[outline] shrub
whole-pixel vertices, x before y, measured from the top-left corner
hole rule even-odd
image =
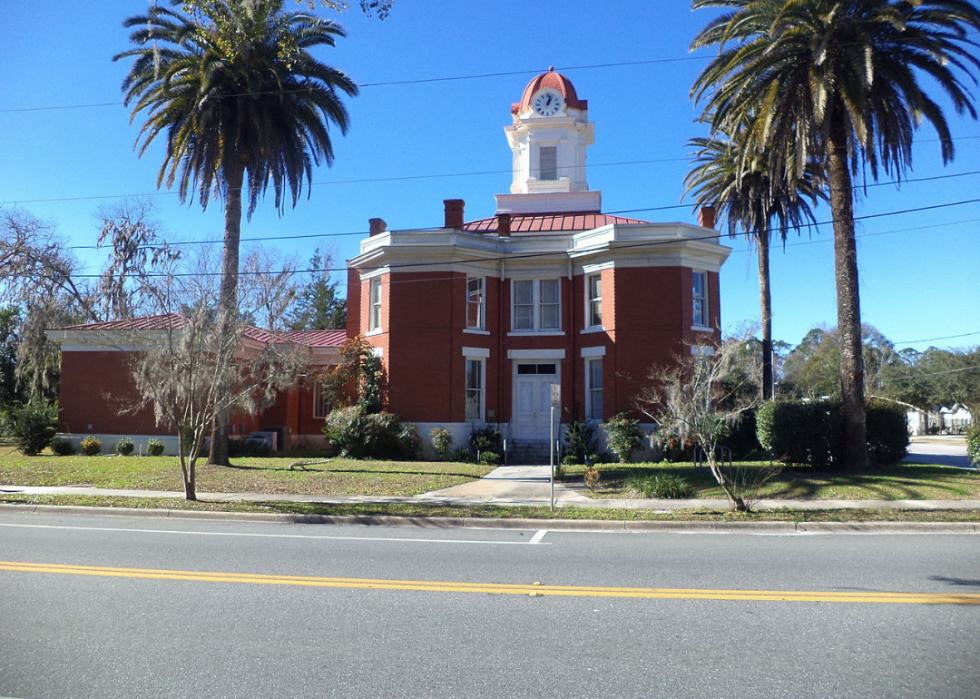
[[[493,452],[499,454],[502,452],[502,437],[500,431],[490,425],[486,425],[481,428],[475,429],[470,433],[470,446],[473,451],[480,453],[487,451]]]
[[[433,450],[440,458],[447,460],[451,458],[454,439],[450,430],[443,428],[434,428],[430,433]]]
[[[37,455],[52,443],[56,433],[58,407],[37,402],[32,402],[25,405],[12,407],[4,416],[5,431],[13,437],[18,449],[26,455]]]
[[[866,425],[869,456],[873,462],[884,465],[892,464],[902,460],[907,454],[907,448],[910,442],[909,438],[907,416],[904,410],[895,406],[874,403],[869,405],[866,411]]]
[[[976,424],[967,431],[967,454],[970,461],[976,467],[980,468],[980,424]]]
[[[726,446],[731,450],[733,460],[745,460],[746,456],[758,450],[760,446],[757,435],[756,413],[753,409],[743,413],[737,423],[732,426],[729,433],[719,441],[719,446]]]
[[[420,456],[422,449],[422,439],[417,427],[413,424],[409,423],[404,423],[401,427],[398,437],[399,458],[410,460],[417,460]]]
[[[326,418],[323,430],[332,446],[336,448],[341,457],[360,459],[369,458],[384,459],[415,458],[421,446],[421,442],[417,430],[412,426],[402,426],[397,415],[388,412],[374,413],[367,413],[362,405],[355,405],[333,410]]]
[[[89,435],[80,441],[80,447],[83,454],[87,456],[93,456],[99,454],[102,448],[102,441],[93,435]]]
[[[580,465],[585,462],[573,453],[568,453],[561,459],[560,463],[564,465]]]
[[[570,455],[578,460],[572,463],[584,463],[587,458],[595,454],[598,449],[598,441],[595,435],[595,426],[593,422],[574,420],[566,428],[565,435]]]
[[[76,450],[74,445],[71,441],[64,439],[56,438],[51,442],[50,446],[54,454],[61,456],[69,456],[74,455]]]
[[[159,456],[163,454],[165,449],[165,445],[161,440],[153,438],[147,439],[146,448],[146,454],[149,456]]]
[[[645,476],[632,476],[626,480],[625,487],[643,498],[674,499],[687,499],[692,497],[694,493],[693,489],[687,481],[681,477],[666,472]]]
[[[468,463],[474,463],[476,459],[474,454],[471,450],[464,448],[459,448],[452,452],[451,458],[453,462]]]
[[[480,462],[487,465],[495,466],[501,464],[501,458],[498,453],[490,451],[484,451],[480,453]]]
[[[594,467],[586,469],[583,475],[584,480],[586,485],[590,491],[595,491],[598,486],[600,479],[600,474],[598,469]]]
[[[122,437],[115,443],[115,450],[119,455],[126,456],[132,453],[134,449],[134,442],[128,437]]]
[[[805,403],[801,402],[774,402],[763,405],[757,412],[757,434],[760,444],[771,452],[775,460],[788,463],[805,464],[820,469],[839,468],[841,460],[840,453],[841,410],[839,402],[825,401]]]
[[[628,463],[632,453],[639,445],[642,435],[642,431],[639,426],[639,421],[628,417],[626,413],[618,413],[602,426],[607,431],[607,443],[609,447],[617,456],[620,463]]]
[[[758,438],[762,447],[769,450],[774,459],[787,463],[805,464],[820,469],[842,468],[841,452],[842,406],[837,400],[816,402],[790,402],[768,403],[759,409],[756,416]],[[893,463],[904,457],[909,442],[905,414],[895,408],[872,403],[866,410],[867,441],[870,458],[879,463]]]

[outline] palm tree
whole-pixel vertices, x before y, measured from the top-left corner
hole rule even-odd
[[[249,218],[271,182],[277,208],[282,215],[288,192],[294,207],[311,178],[313,165],[333,163],[333,150],[328,130],[331,123],[345,133],[350,122],[340,94],[357,95],[357,86],[347,75],[314,59],[309,50],[319,46],[334,46],[335,38],[346,36],[340,25],[305,12],[284,12],[284,0],[205,0],[183,10],[181,0],[170,0],[173,9],[154,4],[145,15],[127,18],[123,25],[132,29],[131,42],[137,47],[113,57],[135,59],[123,84],[126,106],[133,105],[132,119],[143,113],[141,157],[160,135],[166,135],[166,154],[158,176],[158,185],[177,186],[182,203],[195,191],[203,209],[216,197],[224,199],[224,235],[217,333],[225,336],[235,328],[243,194],[247,201]],[[211,461],[227,465],[227,414],[214,427]]]
[[[693,138],[688,143],[696,149],[694,167],[684,180],[689,193],[693,191],[697,206],[715,206],[720,216],[725,219],[730,237],[745,234],[757,248],[762,340],[762,400],[770,400],[773,395],[773,355],[769,249],[772,231],[778,232],[785,245],[788,230],[816,224],[809,201],[816,205],[818,199],[825,198],[819,183],[819,172],[814,163],[802,173],[802,177],[793,184],[770,176],[767,153],[761,152],[751,157],[743,157],[742,143],[750,122],[738,125],[731,135],[720,134],[721,138]]]
[[[814,155],[824,159],[834,228],[838,321],[841,337],[841,385],[844,408],[843,443],[844,468],[861,468],[867,463],[864,408],[861,326],[854,227],[852,175],[866,163],[874,179],[880,170],[900,176],[911,166],[913,133],[924,118],[938,132],[943,160],[949,163],[955,151],[943,108],[925,93],[920,79],[927,78],[958,112],[977,118],[967,83],[975,83],[980,61],[969,49],[978,45],[967,37],[969,32],[980,30],[980,11],[968,0],[694,0],[693,8],[724,8],[727,13],[710,22],[695,39],[691,48],[719,45],[719,52],[698,77],[691,91],[697,100],[705,100],[705,112],[716,129],[728,132],[751,115],[757,116],[746,136],[746,156],[767,148],[770,172],[791,181],[800,176]]]

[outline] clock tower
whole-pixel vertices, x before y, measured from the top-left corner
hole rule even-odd
[[[529,81],[520,102],[512,104],[512,123],[505,131],[513,156],[513,179],[509,194],[497,195],[497,213],[553,213],[579,211],[599,212],[601,205],[600,192],[590,192],[586,180],[586,148],[594,142],[594,124],[588,121],[587,101],[579,99],[575,88],[567,78],[551,69]]]

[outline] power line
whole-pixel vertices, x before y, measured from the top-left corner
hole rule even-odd
[[[310,186],[330,186],[356,184],[370,184],[383,182],[404,181],[504,174],[509,174],[513,171],[502,169],[438,174],[429,174],[314,182]],[[177,192],[170,191],[133,194],[94,195],[79,197],[68,197],[21,200],[0,201],[0,205],[20,205],[42,203],[58,203],[95,200],[151,198],[162,196],[175,196]],[[964,172],[917,178],[908,178],[869,183],[855,188],[857,189],[943,180],[980,175],[980,169]],[[589,168],[615,167],[673,162],[689,162],[690,158],[662,158],[658,159],[637,160],[590,164]],[[609,214],[638,213],[693,208],[693,205],[683,204],[670,205],[620,210],[605,212]]]
[[[930,342],[951,339],[955,339],[973,336],[980,335],[980,330],[977,331],[955,335],[940,337],[928,338],[916,340],[905,340],[892,342],[894,345],[905,344],[913,344],[925,342]]]
[[[538,69],[519,70],[477,74],[373,82],[357,84],[359,89],[367,88],[425,84],[529,75],[538,75],[544,71]],[[630,61],[563,67],[557,68],[557,72],[675,63],[709,60],[707,56],[690,56],[684,57]],[[98,108],[126,106],[123,101],[108,102],[0,109],[0,114]],[[227,99],[242,97],[309,92],[311,89],[297,89],[256,92],[250,92],[225,95]]]
[[[854,217],[855,222],[867,218],[878,218],[963,205],[980,202],[980,198],[915,208]],[[242,242],[258,242],[272,240],[276,241],[327,237],[331,234],[312,234],[303,236],[242,239]],[[552,256],[555,251],[509,255],[503,255],[495,259],[502,261]],[[384,265],[383,268],[394,270],[406,268],[416,268],[443,265],[444,261],[409,263],[401,265]],[[147,275],[153,277],[220,276],[221,272],[170,273],[162,273]],[[650,241],[620,246],[618,250],[677,243],[676,239],[660,241]],[[719,231],[708,235],[686,238],[685,241],[717,241],[729,235]],[[318,271],[329,272],[345,272],[348,267],[317,270],[295,270],[302,273]],[[75,275],[78,279],[99,278],[100,274]],[[267,271],[259,272],[238,272],[244,275],[270,273]],[[423,228],[421,229],[407,229],[413,231],[438,230],[440,228]],[[833,220],[815,223],[818,226],[832,224]],[[205,241],[189,241],[185,244],[203,244]],[[379,269],[383,267],[366,267],[363,269]],[[354,232],[334,235],[355,235]],[[206,241],[215,244],[222,241]],[[82,249],[93,249],[90,245]],[[359,235],[367,235],[366,231]],[[82,246],[70,248],[79,249]],[[396,233],[405,231],[391,231]]]
[[[356,236],[366,236],[370,232],[361,230],[338,233],[303,234],[301,235],[242,238],[240,242],[257,242],[280,241]],[[853,217],[855,221],[946,208],[980,202],[980,198],[915,208]],[[148,245],[142,247],[149,248],[168,246],[208,245],[221,244],[223,240],[208,240],[163,242],[159,245]],[[653,208],[621,210],[607,213],[614,214],[661,210],[678,208],[678,206]],[[111,247],[109,246],[79,245],[66,247],[72,250],[94,250]],[[711,238],[720,239],[726,237],[738,237],[747,235],[746,231],[739,231],[732,235],[720,232]],[[815,227],[834,224],[834,218],[824,221],[818,221],[811,225]],[[425,231],[423,230],[438,230],[440,227],[422,227],[402,230]],[[915,230],[928,228],[936,226],[924,226],[905,230]],[[769,230],[773,232],[779,232],[782,228],[776,227]],[[790,243],[789,246],[799,245],[799,243]]]

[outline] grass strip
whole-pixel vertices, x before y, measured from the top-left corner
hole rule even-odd
[[[28,495],[6,494],[0,497],[0,504],[22,504],[172,510],[210,512],[286,514],[329,516],[373,516],[482,518],[505,519],[519,518],[534,519],[629,521],[772,522],[980,522],[980,511],[876,509],[828,510],[778,510],[737,513],[723,510],[695,509],[670,511],[568,507],[562,507],[552,512],[549,507],[454,506],[408,503],[375,503],[337,504],[274,502],[191,502],[180,499],[154,498],[135,498],[71,495]]]

